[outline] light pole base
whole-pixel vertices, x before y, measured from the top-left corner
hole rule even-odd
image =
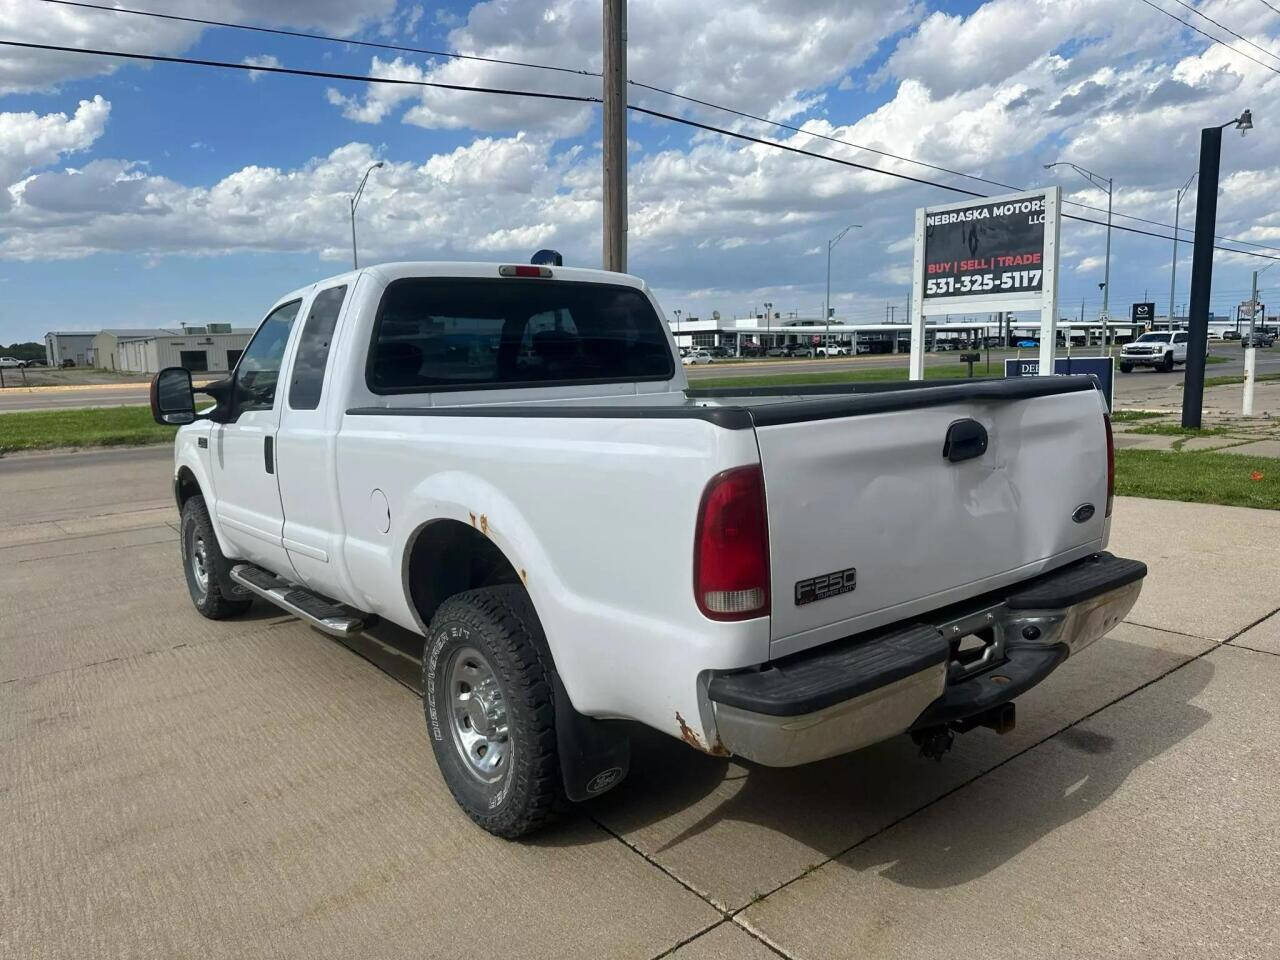
[[[1248,417],[1253,416],[1254,400],[1254,390],[1256,378],[1256,348],[1250,344],[1245,350],[1245,364],[1242,415]]]

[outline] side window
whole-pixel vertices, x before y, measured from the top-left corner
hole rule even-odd
[[[1174,335],[1174,343],[1187,343],[1189,335],[1186,333],[1179,333]]]
[[[235,407],[232,420],[245,410],[272,409],[284,352],[292,326],[300,307],[300,301],[293,301],[274,310],[263,322],[240,358],[235,375]]]
[[[313,300],[299,342],[294,362],[289,395],[289,407],[295,410],[312,410],[318,408],[331,341],[347,290],[346,285],[321,290]]]

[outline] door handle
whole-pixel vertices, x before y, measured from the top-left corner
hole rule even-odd
[[[270,474],[274,474],[274,459],[273,455],[274,439],[271,435],[264,438],[264,464],[266,473]]]

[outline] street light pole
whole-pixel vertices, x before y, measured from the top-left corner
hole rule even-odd
[[[355,219],[357,207],[371,172],[375,169],[381,168],[384,164],[381,160],[371,165],[365,172],[355,193],[349,198],[352,240],[353,269],[358,269],[358,262],[356,238],[356,223]]]
[[[860,224],[850,224],[828,241],[827,248],[826,295],[824,301],[824,321],[826,328],[826,333],[824,341],[824,347],[829,339],[830,315],[830,294],[831,260],[832,250],[852,228],[861,228]]]
[[[1276,264],[1272,263],[1260,270],[1253,271],[1250,310],[1249,332],[1245,356],[1245,379],[1243,395],[1242,412],[1243,416],[1252,416],[1256,375],[1256,350],[1254,339],[1257,316],[1260,308],[1258,282],[1259,275]]]
[[[1192,182],[1198,175],[1198,171],[1191,174],[1185,183],[1176,193],[1175,210],[1175,221],[1173,235],[1173,261],[1171,267],[1171,274],[1169,300],[1169,323],[1172,330],[1174,315],[1174,303],[1178,253],[1180,204],[1183,197],[1189,190]]]
[[[1113,178],[1102,176],[1068,161],[1058,161],[1043,166],[1047,170],[1063,165],[1069,166],[1093,185],[1103,189],[1105,183],[1108,199],[1104,270],[1103,293],[1101,316],[1103,323],[1103,342],[1106,343],[1106,324],[1109,314],[1109,274],[1112,222],[1112,208],[1114,185]]]
[[[1232,124],[1243,133],[1252,128],[1251,110],[1245,110],[1239,117],[1222,125],[1202,129],[1196,218],[1195,225],[1188,327],[1189,333],[1181,425],[1185,428],[1196,429],[1201,427],[1208,324],[1211,289],[1222,130]]]

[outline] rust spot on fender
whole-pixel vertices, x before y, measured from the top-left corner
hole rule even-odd
[[[473,527],[477,526],[477,515],[473,512],[469,513],[471,523]]]
[[[527,571],[522,567],[519,572],[522,581],[527,587],[528,578]]]
[[[713,756],[726,757],[730,755],[718,738],[710,747],[704,745],[696,733],[687,723],[677,710],[675,717],[680,729],[682,739],[695,749]]]
[[[489,522],[487,517],[488,516],[482,513],[479,517],[479,523],[480,529],[483,534],[488,535],[489,531]]]

